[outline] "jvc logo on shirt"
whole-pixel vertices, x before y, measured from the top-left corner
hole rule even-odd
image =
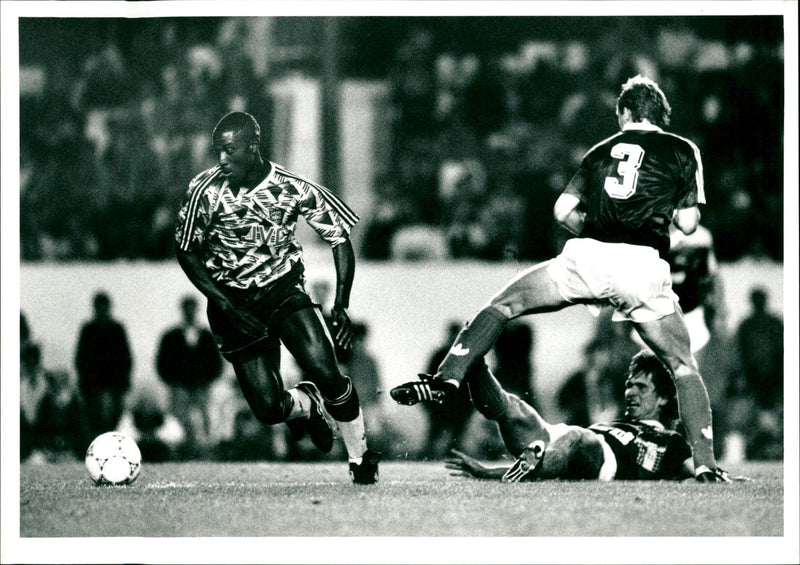
[[[267,231],[264,226],[260,225],[252,225],[248,231],[246,238],[248,241],[259,245],[264,243],[267,237]]]

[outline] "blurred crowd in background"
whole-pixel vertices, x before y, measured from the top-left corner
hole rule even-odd
[[[392,93],[381,113],[391,116],[391,158],[373,180],[374,207],[362,211],[362,257],[378,260],[429,256],[494,260],[550,258],[561,246],[564,235],[552,222],[552,205],[589,147],[617,130],[613,105],[621,84],[637,72],[658,80],[674,108],[672,130],[697,142],[703,154],[708,205],[703,220],[718,242],[718,258],[727,262],[748,255],[782,260],[783,208],[783,44],[781,18],[550,18],[339,18],[337,80],[364,78],[387,83]],[[211,127],[228,110],[247,110],[264,125],[264,152],[269,157],[269,128],[274,110],[268,85],[289,72],[319,78],[321,44],[329,18],[277,18],[272,21],[272,42],[265,45],[259,22],[245,18],[159,18],[126,21],[68,20],[53,24],[36,18],[21,22],[21,166],[20,220],[22,260],[161,259],[171,258],[174,212],[193,175],[214,163],[209,144]],[[336,189],[336,179],[318,179]]]
[[[158,336],[155,343],[157,372],[166,395],[150,387],[133,387],[130,376],[132,357],[124,325],[113,317],[113,298],[101,290],[93,297],[93,316],[83,324],[75,346],[74,370],[48,370],[42,359],[42,346],[22,313],[21,320],[21,460],[38,463],[82,458],[91,439],[112,428],[126,432],[138,442],[146,461],[211,460],[280,460],[293,461],[338,460],[346,457],[338,443],[330,454],[319,453],[307,437],[297,443],[284,425],[266,426],[257,420],[247,405],[230,366],[222,361],[207,326],[197,317],[197,300],[189,295],[179,302],[181,322]],[[763,288],[754,287],[751,294],[752,310],[731,336],[713,329],[711,339],[698,356],[713,408],[717,455],[729,465],[748,460],[783,460],[783,318],[769,309],[769,296]],[[369,325],[355,320],[353,345],[347,350],[336,350],[343,373],[350,376],[358,391],[371,444],[389,459],[442,460],[455,447],[481,458],[495,459],[507,456],[495,424],[477,415],[465,393],[443,406],[422,404],[405,410],[420,412],[423,424],[412,438],[386,411],[383,383],[376,354],[369,348]],[[593,338],[587,343],[580,369],[559,385],[556,402],[561,422],[584,426],[621,417],[624,411],[624,378],[631,357],[641,349],[628,323],[611,323],[610,310],[597,320]],[[508,325],[487,358],[502,386],[538,409],[540,402],[533,358],[536,343],[535,326],[523,319]],[[417,370],[434,372],[461,326],[455,319],[443,329],[441,344],[432,344],[428,365]],[[319,303],[326,304],[331,295],[328,283],[314,283],[312,292]],[[289,388],[303,377],[290,371],[284,377]]]

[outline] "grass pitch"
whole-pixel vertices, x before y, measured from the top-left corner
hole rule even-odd
[[[730,471],[750,476],[753,481],[726,485],[704,485],[691,482],[547,482],[507,484],[451,476],[442,463],[382,462],[380,483],[372,486],[353,486],[344,463],[210,463],[204,462],[145,464],[135,484],[123,487],[94,486],[81,463],[33,466],[23,465],[20,471],[20,538],[107,537],[140,538],[367,537],[538,537],[780,537],[784,535],[784,481],[782,464],[748,463]]]

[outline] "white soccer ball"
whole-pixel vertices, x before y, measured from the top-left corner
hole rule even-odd
[[[86,452],[85,465],[88,472],[95,484],[102,485],[124,485],[131,484],[139,475],[141,468],[141,453],[138,446],[132,438],[120,432],[112,431],[100,435],[93,440]]]

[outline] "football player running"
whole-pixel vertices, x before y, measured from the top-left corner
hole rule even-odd
[[[670,269],[664,258],[669,249],[669,226],[672,222],[683,233],[693,233],[700,219],[698,204],[705,203],[701,158],[695,143],[663,130],[668,124],[671,110],[665,95],[654,81],[637,75],[623,85],[615,107],[620,132],[594,146],[584,157],[580,167],[554,205],[555,219],[577,237],[568,240],[559,256],[528,269],[511,281],[463,328],[435,375],[395,387],[390,393],[397,403],[411,405],[421,401],[439,402],[456,391],[469,367],[488,352],[509,320],[528,314],[557,311],[574,304],[587,304],[597,312],[602,305],[613,306],[615,321],[630,320],[644,342],[669,369],[676,387],[681,419],[691,444],[697,481],[706,482],[730,482],[726,472],[718,468],[713,450],[712,416],[707,392],[690,347],[690,339],[676,295],[671,288]]]
[[[446,467],[455,471],[451,474],[514,482],[549,479],[584,480],[660,480],[692,478],[691,450],[682,435],[671,429],[677,415],[677,405],[674,385],[667,369],[651,352],[645,350],[632,357],[625,383],[625,408],[623,417],[611,422],[594,424],[586,428],[563,424],[550,425],[532,407],[515,395],[504,390],[481,360],[471,367],[464,380],[477,410],[487,418],[496,422],[507,449],[517,458],[511,466],[487,467],[466,454],[453,450],[454,457],[447,460]]]
[[[368,449],[363,416],[357,393],[349,378],[341,374],[330,335],[319,310],[306,291],[302,250],[294,235],[299,215],[332,247],[337,281],[332,316],[336,344],[347,349],[353,336],[347,309],[354,277],[354,252],[348,234],[359,217],[328,189],[311,182],[263,158],[260,152],[260,126],[252,115],[235,111],[222,117],[212,133],[212,143],[219,164],[197,175],[191,182],[180,209],[176,236],[178,262],[189,279],[208,298],[207,317],[223,357],[232,364],[241,389],[255,416],[266,425],[286,422],[297,440],[307,431],[316,447],[326,453],[332,449],[333,433],[322,411],[323,406],[338,425],[349,459],[349,470],[354,484],[372,484],[378,480],[378,454]],[[279,371],[281,341],[309,379],[286,391]]]

